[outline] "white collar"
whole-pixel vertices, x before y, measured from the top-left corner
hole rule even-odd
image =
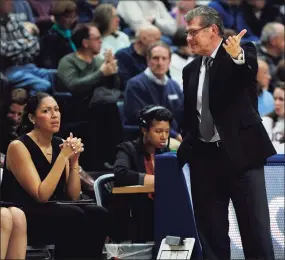
[[[152,81],[159,85],[166,85],[169,79],[167,75],[166,74],[162,80],[157,78],[149,68],[150,67],[147,67],[144,72],[147,77]]]
[[[215,50],[214,50],[210,56],[211,58],[215,59],[216,56],[219,48],[220,48],[221,43],[222,45],[223,39],[221,39],[220,43],[218,45]],[[205,55],[203,58],[203,64],[204,64],[206,57]]]

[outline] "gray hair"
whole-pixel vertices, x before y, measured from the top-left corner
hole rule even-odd
[[[201,6],[200,6],[189,11],[188,12],[184,17],[187,23],[191,22],[194,18],[199,17],[201,17],[201,26],[209,26],[213,24],[214,24],[218,27],[219,31],[219,35],[222,37],[224,33],[224,26],[221,18],[219,14],[215,9],[205,5]]]
[[[279,34],[279,30],[278,30],[276,25],[278,25],[280,24],[275,22],[271,22],[269,23],[268,23],[264,26],[261,34],[260,41],[261,43],[266,45],[269,44],[271,39],[275,37]]]
[[[156,42],[149,47],[147,51],[147,55],[146,55],[149,60],[152,56],[152,53],[153,49],[159,46],[164,48],[168,50],[169,54],[169,57],[171,57],[172,53],[171,48],[165,43],[161,41],[158,41]]]

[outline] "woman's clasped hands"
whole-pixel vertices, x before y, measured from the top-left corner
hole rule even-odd
[[[62,141],[64,142],[60,145],[61,151],[67,158],[78,159],[80,153],[84,151],[84,145],[81,138],[74,137],[72,133],[70,133],[70,136],[65,140]],[[74,157],[76,158],[73,158]]]

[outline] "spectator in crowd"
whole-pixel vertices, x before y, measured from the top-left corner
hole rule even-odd
[[[28,1],[30,5],[35,19],[35,23],[38,27],[40,32],[40,37],[47,34],[48,30],[50,29],[54,22],[54,17],[51,13],[52,5],[59,1],[47,0],[28,0]]]
[[[32,131],[11,142],[7,152],[1,188],[1,200],[21,204],[27,218],[28,238],[30,243],[45,244],[56,244],[56,258],[85,258],[100,259],[107,231],[107,217],[105,209],[94,205],[80,206],[71,202],[78,200],[80,194],[79,161],[80,154],[83,150],[83,145],[80,138],[76,138],[71,134],[65,141],[53,135],[59,131],[60,125],[60,114],[58,105],[52,96],[46,93],[40,92],[29,99],[27,105],[27,114],[34,127]],[[61,201],[63,200],[69,201],[69,204],[59,204],[49,201]]]
[[[182,75],[182,71],[185,66],[194,59],[194,55],[192,54],[191,49],[188,44],[186,40],[185,31],[185,27],[179,27],[176,33],[173,38],[173,45],[177,47],[174,51],[171,57],[170,72],[171,78],[177,82],[181,88],[182,89],[183,88]]]
[[[285,137],[284,130],[284,119],[285,115],[284,108],[284,97],[285,99],[284,90],[284,82],[278,82],[274,90],[273,94],[275,102],[275,108],[273,112],[263,117],[263,124],[277,152],[280,153],[284,154],[284,135]]]
[[[235,30],[233,31],[239,32],[244,29],[246,29],[248,33],[244,36],[244,40],[249,41],[258,41],[258,37],[251,31],[244,18],[241,8],[241,1],[243,0],[213,0],[207,5],[213,8],[218,12],[222,19],[225,28]]]
[[[76,48],[71,38],[72,34],[72,29],[77,19],[76,4],[73,0],[66,0],[64,1],[56,1],[52,9],[52,13],[54,16],[55,22],[50,29],[47,34],[41,38],[40,45],[40,54],[37,59],[37,64],[42,67],[47,68],[57,69],[59,61],[63,57],[68,54],[76,51]]]
[[[266,23],[275,21],[278,22],[283,23],[285,22],[284,17],[280,12],[279,8],[277,6],[273,6],[269,1],[263,0],[243,0],[241,5],[241,9],[246,23],[251,30],[253,34],[259,38],[261,35],[262,29],[265,25]]]
[[[126,87],[124,99],[124,113],[126,121],[126,124],[132,125],[136,125],[136,121],[139,111],[147,105],[158,105],[166,107],[173,113],[174,119],[171,126],[170,134],[172,138],[170,144],[172,149],[177,149],[182,139],[180,132],[180,119],[182,115],[183,99],[183,94],[177,82],[169,78],[166,74],[169,69],[171,58],[171,51],[169,47],[162,42],[157,42],[148,49],[147,56],[147,61],[148,67],[143,72],[129,80]]]
[[[155,175],[154,168],[155,158],[155,154],[157,154],[169,151],[169,138],[170,126],[173,118],[171,112],[167,109],[161,106],[150,105],[142,109],[139,114],[138,121],[140,132],[140,136],[137,140],[130,142],[123,142],[118,146],[116,160],[114,169],[115,179],[115,186],[142,185],[154,185]],[[153,218],[154,211],[153,206],[153,198],[152,194],[142,194],[140,195],[136,195],[129,205],[131,210],[132,219],[135,226],[133,227],[132,242],[141,242],[154,241]],[[122,230],[126,230],[126,226],[122,226]],[[129,208],[127,211],[130,212]]]
[[[29,3],[32,10],[33,14],[35,18],[35,23],[38,24],[45,21],[48,22],[52,22],[54,21],[54,17],[55,16],[51,15],[52,4],[52,0],[28,0]]]
[[[270,85],[270,89],[269,87],[270,92],[273,92],[274,84],[276,80],[275,77],[276,71],[276,67],[281,59],[283,58],[284,52],[284,25],[280,23],[272,22],[271,23],[267,23],[264,27],[261,34],[260,43],[257,47],[258,56],[263,59],[268,63],[270,71],[272,78]]]
[[[260,116],[263,116],[267,114],[272,112],[274,109],[274,99],[272,95],[268,90],[271,77],[268,64],[263,60],[259,59],[257,60],[258,64],[257,80],[258,94],[258,109]]]
[[[121,89],[124,90],[126,86],[128,80],[133,77],[144,71],[147,67],[147,63],[146,58],[147,49],[154,43],[160,39],[161,35],[160,30],[156,26],[150,25],[143,25],[137,30],[136,37],[135,41],[128,47],[120,50],[114,55],[118,61],[118,72],[120,79],[121,85]]]
[[[93,168],[104,169],[104,165],[113,165],[115,157],[115,148],[121,140],[121,124],[120,115],[116,103],[121,95],[119,88],[119,79],[117,73],[117,62],[110,51],[106,52],[105,57],[105,61],[98,56],[101,46],[101,36],[99,30],[93,25],[81,24],[75,30],[72,39],[77,49],[76,52],[67,55],[61,59],[58,68],[58,73],[59,85],[72,92],[78,108],[87,107],[89,124],[90,123],[88,131],[90,131],[89,141],[86,148],[86,152],[91,155],[89,161],[90,165],[84,165],[84,168]]]
[[[12,12],[16,17],[16,18],[18,21],[35,23],[35,19],[30,5],[28,1],[26,0],[20,0],[22,1],[16,0],[9,0],[13,2],[13,7]]]
[[[186,26],[186,23],[184,17],[187,13],[190,10],[196,7],[196,0],[179,0],[176,4],[176,6],[171,10],[171,14],[176,20],[177,26]],[[173,44],[175,45],[174,42]]]
[[[78,21],[80,23],[87,23],[92,22],[93,14],[94,16],[94,11],[97,7],[101,1],[97,0],[72,0],[75,1],[77,5]],[[111,0],[108,0],[108,4],[110,1]]]
[[[276,74],[275,74],[277,82],[278,81],[280,81],[285,82],[285,59],[282,59],[278,64],[276,70]]]
[[[0,124],[1,128],[0,143],[0,151],[2,154],[6,154],[9,143],[23,134],[26,128],[22,121],[25,110],[25,106],[28,98],[27,92],[23,89],[19,88],[11,91],[11,93],[5,101],[1,108]]]
[[[119,22],[120,20],[116,13],[116,10],[114,6],[110,4],[101,4],[94,10],[93,22],[99,30],[102,37],[102,42],[100,54],[103,59],[104,55],[104,52],[109,49],[115,54],[119,50],[123,48],[129,47],[130,43],[129,36],[124,33],[118,30]]]
[[[19,87],[25,88],[29,91],[31,95],[38,91],[50,92],[54,74],[55,74],[55,70],[40,69],[33,63],[35,58],[39,52],[39,42],[33,26],[26,30],[22,22],[21,22],[11,15],[12,7],[12,1],[0,0],[0,30],[1,34],[0,57],[1,61],[0,66],[0,70],[5,72],[5,76],[7,76],[9,83],[18,88]]]
[[[27,227],[26,218],[24,212],[20,209],[15,207],[11,207],[7,208],[2,206],[6,204],[1,202],[0,213],[1,213],[0,220],[1,238],[0,236],[1,246],[1,259],[25,259],[26,255],[27,239]]]
[[[163,35],[169,36],[173,36],[177,29],[177,25],[175,19],[170,15],[165,6],[161,1],[150,0],[148,1],[119,1],[117,8],[117,12],[124,20],[135,33],[138,30],[142,24],[153,24],[159,28]]]

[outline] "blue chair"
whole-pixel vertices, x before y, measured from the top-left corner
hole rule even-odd
[[[126,141],[130,141],[134,140],[138,138],[140,134],[139,127],[134,125],[129,125],[125,124],[124,108],[124,104],[123,101],[119,101],[118,103],[117,101],[117,105],[120,113],[121,119],[123,126],[123,140]]]
[[[183,172],[179,168],[175,153],[166,153],[161,155],[156,156],[155,171],[155,245],[156,255],[157,255],[162,239],[166,237],[167,235],[183,237],[184,238],[191,237],[196,239],[192,255],[193,260],[202,258],[202,253],[196,228],[192,205],[187,186]]]

